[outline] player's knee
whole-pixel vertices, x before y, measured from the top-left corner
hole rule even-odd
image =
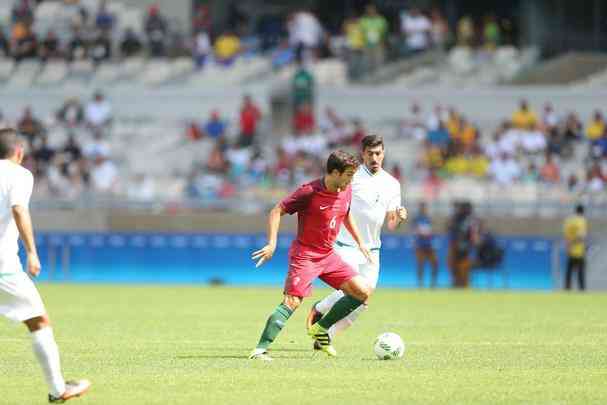
[[[290,309],[294,311],[299,307],[302,301],[301,297],[290,296],[286,295],[284,298],[283,303],[285,305]]]

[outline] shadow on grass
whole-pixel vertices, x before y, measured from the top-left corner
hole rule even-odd
[[[248,359],[248,355],[179,355],[175,357],[180,360],[203,359]]]

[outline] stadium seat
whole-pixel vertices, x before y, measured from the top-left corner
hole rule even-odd
[[[12,74],[7,83],[9,86],[18,88],[27,87],[31,86],[34,81],[39,73],[41,68],[40,62],[36,61],[31,61],[23,61],[16,65],[15,69]]]
[[[13,59],[1,59],[0,62],[0,82],[3,82],[9,79],[15,67],[15,63]]]
[[[49,85],[58,84],[63,81],[66,77],[68,73],[68,67],[66,63],[62,61],[50,61],[45,64],[42,71],[36,80],[36,84],[43,85]]]

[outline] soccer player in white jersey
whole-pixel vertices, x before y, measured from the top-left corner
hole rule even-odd
[[[369,247],[374,260],[370,262],[359,252],[353,239],[345,229],[341,228],[336,240],[334,249],[346,263],[350,264],[361,275],[366,278],[370,286],[375,289],[378,280],[380,259],[379,254],[381,245],[380,236],[384,221],[390,230],[396,229],[401,223],[407,219],[407,211],[401,204],[401,187],[399,181],[382,169],[383,160],[385,155],[383,138],[376,135],[369,135],[362,139],[362,157],[363,163],[356,172],[351,183],[352,193],[351,212],[358,226],[365,245]],[[334,303],[344,295],[341,291],[337,290],[322,300],[313,305],[307,318],[307,325],[308,329],[330,310]],[[329,329],[329,333],[332,338],[338,333],[349,327],[367,307],[363,305],[336,323]]]
[[[31,335],[34,354],[42,369],[49,388],[48,400],[52,403],[61,403],[84,394],[91,385],[88,380],[65,381],[62,375],[58,349],[43,302],[33,282],[23,270],[18,255],[18,240],[21,236],[27,255],[27,273],[34,278],[40,273],[41,267],[35,243],[32,223],[28,208],[34,182],[32,173],[21,165],[25,151],[25,143],[13,128],[0,129],[0,314],[16,322],[24,322]]]

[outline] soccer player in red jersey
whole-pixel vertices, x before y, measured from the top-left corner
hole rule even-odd
[[[289,250],[289,269],[284,288],[284,299],[269,317],[257,346],[250,355],[250,359],[271,360],[267,352],[269,345],[273,342],[295,310],[299,307],[303,299],[311,294],[313,280],[319,278],[332,287],[343,291],[345,295],[308,331],[309,336],[320,344],[320,348],[330,356],[335,356],[337,351],[332,347],[328,330],[332,325],[366,302],[371,294],[371,289],[366,280],[340,258],[333,250],[335,240],[342,223],[352,235],[360,250],[368,260],[372,261],[371,253],[363,243],[356,225],[350,213],[350,206],[352,195],[350,185],[353,176],[359,164],[357,159],[349,153],[338,151],[331,153],[327,161],[326,175],[322,178],[300,186],[297,190],[277,204],[271,211],[268,218],[268,244],[261,249],[253,252],[252,258],[257,261],[257,267],[273,257],[276,246],[281,217],[286,214],[298,213],[298,226],[297,237],[293,242]]]

